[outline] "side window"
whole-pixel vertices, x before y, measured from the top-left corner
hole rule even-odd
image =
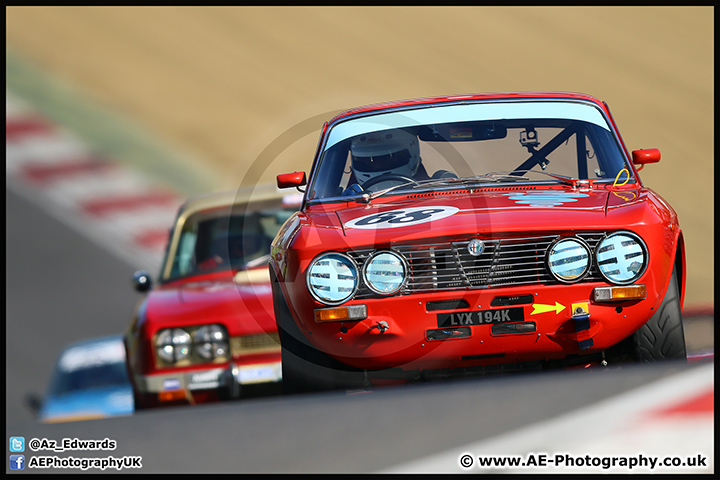
[[[351,174],[352,174],[351,157],[350,151],[348,151],[346,156],[344,165],[342,169],[342,176],[339,183],[340,187],[339,190],[343,191],[350,186]]]
[[[593,147],[588,147],[588,162],[594,166],[590,167],[590,178],[601,178],[607,180],[615,179],[619,172],[627,166],[623,157],[621,147],[609,131],[599,128],[594,128],[588,131],[589,142],[587,143]]]
[[[193,271],[193,259],[197,237],[196,226],[193,222],[186,222],[185,227],[181,235],[173,266],[172,276],[174,277],[187,275]]]
[[[590,138],[591,137],[586,136],[586,157],[588,172],[588,178],[593,179],[604,178],[608,175],[600,168],[598,161],[598,154],[593,143]]]
[[[315,174],[309,197],[310,199],[335,197],[340,196],[347,187],[350,177],[350,140],[348,139],[333,146],[324,152]]]

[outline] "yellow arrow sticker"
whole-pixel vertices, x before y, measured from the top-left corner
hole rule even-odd
[[[533,310],[532,315],[554,311],[557,314],[564,310],[565,306],[560,304],[556,301],[555,305],[537,304],[532,304]]]

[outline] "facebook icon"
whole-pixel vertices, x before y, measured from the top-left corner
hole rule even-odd
[[[24,468],[25,460],[24,455],[10,455],[11,456],[9,458],[10,462],[9,466],[10,470],[24,470]]]

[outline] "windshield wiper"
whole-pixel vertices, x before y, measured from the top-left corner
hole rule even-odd
[[[413,188],[422,187],[460,184],[464,186],[469,186],[473,184],[485,182],[491,182],[496,183],[504,181],[508,181],[529,180],[530,178],[494,172],[493,173],[483,174],[471,177],[457,177],[432,179],[408,182],[390,187],[373,193],[366,193],[362,195],[362,200],[366,203],[402,187],[413,185]]]
[[[465,178],[465,180],[484,180],[482,179],[491,180],[497,182],[529,181],[529,178],[521,175],[513,175],[508,172],[491,172],[477,176]]]
[[[548,176],[554,179],[575,187],[577,183],[583,181],[579,179],[558,174],[535,170],[515,170],[511,172],[494,172],[485,174],[494,178],[500,178],[504,181],[512,181],[513,179],[532,180],[528,177],[524,176],[527,172]]]
[[[460,183],[464,185],[467,178],[449,177],[451,178],[442,178],[422,180],[414,181],[396,185],[373,193],[366,193],[361,196],[365,204],[374,199],[384,195],[402,187],[413,186],[413,188],[443,185],[451,185]],[[491,179],[487,179],[485,180],[494,182],[497,180]]]
[[[531,181],[529,177],[519,174],[530,172],[530,170],[523,171],[491,172],[470,177],[432,179],[408,182],[392,186],[382,190],[372,193],[363,193],[360,197],[364,203],[368,203],[373,200],[403,187],[413,186],[413,188],[422,187],[460,184],[464,186],[471,186],[477,183],[491,182],[498,183],[504,182]],[[534,170],[531,172],[545,175],[569,185],[575,187],[579,179],[557,174]]]

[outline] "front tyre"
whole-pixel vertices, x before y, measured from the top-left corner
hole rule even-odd
[[[664,298],[660,306],[653,316],[631,336],[607,350],[606,355],[607,360],[613,363],[635,362],[640,363],[653,363],[663,360],[686,360],[687,356],[680,304],[679,290],[675,268],[672,275]]]
[[[363,371],[352,368],[339,362],[325,353],[314,348],[304,336],[292,317],[274,273],[271,268],[271,280],[273,284],[273,301],[277,326],[280,337],[282,362],[283,394],[290,394],[340,389],[348,389],[363,388],[365,376]]]
[[[631,354],[635,362],[652,363],[664,360],[686,360],[687,356],[685,339],[680,304],[680,296],[675,267],[663,301],[654,315],[637,331],[632,336],[632,347]]]

